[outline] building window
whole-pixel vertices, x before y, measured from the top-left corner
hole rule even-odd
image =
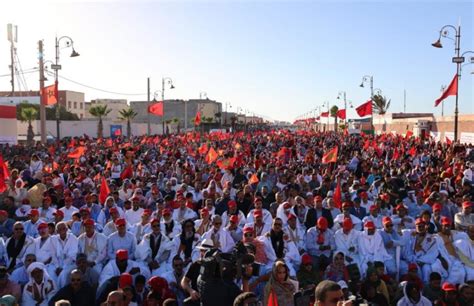
[[[77,109],[77,103],[78,102],[74,101],[74,109]]]
[[[69,109],[73,106],[72,105],[71,101],[68,101],[68,107]]]

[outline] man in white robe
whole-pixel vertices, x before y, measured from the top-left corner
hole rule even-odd
[[[457,253],[464,266],[466,273],[466,281],[474,281],[474,225],[470,225],[467,230],[468,238],[463,238],[459,239],[454,242],[454,246],[456,247]]]
[[[224,253],[231,252],[235,244],[235,243],[228,231],[224,231],[222,224],[222,218],[218,215],[214,215],[212,219],[212,224],[213,224],[212,228],[203,235],[200,239],[210,239],[214,242],[214,246]]]
[[[78,237],[78,252],[82,253],[87,255],[87,259],[89,266],[99,273],[101,272],[103,267],[106,262],[107,258],[107,237],[100,233],[96,232],[95,227],[95,223],[93,219],[89,219],[85,221],[84,220],[85,232]]]
[[[115,276],[120,276],[121,274],[126,272],[136,277],[139,274],[143,275],[147,280],[150,276],[150,272],[140,267],[139,264],[134,261],[129,259],[128,251],[123,249],[118,249],[114,255],[114,259],[110,260],[105,266],[100,275],[99,280],[99,287],[106,281]]]
[[[364,225],[365,229],[359,236],[358,243],[359,241],[359,251],[361,262],[360,266],[361,268],[361,275],[365,276],[369,263],[373,263],[377,261],[384,262],[393,258],[387,253],[387,252],[384,246],[382,237],[380,235],[376,230],[375,224],[371,221],[369,221]]]

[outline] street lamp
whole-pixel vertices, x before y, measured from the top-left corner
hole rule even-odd
[[[458,96],[459,88],[459,84],[461,65],[464,61],[464,57],[460,55],[461,26],[456,27],[452,25],[445,25],[440,29],[438,40],[432,44],[433,47],[438,48],[442,48],[443,46],[441,42],[442,37],[454,40],[455,44],[455,50],[456,56],[452,58],[452,62],[456,64],[457,69],[458,87],[456,92],[455,109],[454,136],[455,143],[458,139],[458,117],[459,111],[458,106],[458,102],[459,94]],[[449,36],[450,30],[454,31],[455,35],[455,39]]]
[[[66,40],[65,46],[64,48],[72,47],[72,52],[69,57],[77,57],[80,55],[74,48],[74,43],[72,39],[68,36],[63,36],[59,38],[57,36],[55,39],[55,64],[50,66],[54,71],[55,69],[55,81],[56,89],[57,91],[58,77],[58,73],[61,68],[61,65],[59,65],[59,55],[60,55],[59,51],[60,41],[64,39],[65,40]],[[59,98],[57,94],[56,99],[57,97],[56,108],[56,120],[57,134],[57,138],[58,142],[61,139],[60,134],[60,107]]]

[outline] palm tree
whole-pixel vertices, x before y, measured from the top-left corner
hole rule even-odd
[[[27,145],[29,146],[33,146],[34,144],[34,136],[35,136],[32,125],[32,121],[37,119],[37,115],[38,113],[37,109],[31,106],[27,106],[29,107],[24,107],[21,109],[20,116],[20,120],[23,122],[28,122],[27,139]]]
[[[337,109],[339,108],[335,105],[331,107],[330,112],[331,116],[335,118],[334,126],[334,130],[337,131],[337,113],[339,109]]]
[[[127,135],[129,139],[131,136],[131,120],[132,120],[138,115],[133,109],[129,107],[130,108],[126,108],[119,111],[120,116],[119,119],[127,121]]]
[[[107,108],[107,105],[95,105],[97,106],[93,106],[89,109],[89,113],[93,116],[98,118],[99,119],[98,124],[98,128],[97,137],[102,139],[103,135],[103,125],[102,118],[108,115],[112,110]]]
[[[385,114],[388,110],[390,106],[391,100],[387,100],[387,98],[379,94],[377,94],[372,97],[374,112],[380,115],[381,115]]]

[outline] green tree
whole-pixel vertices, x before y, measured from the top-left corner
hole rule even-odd
[[[134,110],[129,107],[130,108],[126,108],[119,111],[120,116],[119,119],[127,122],[127,135],[129,139],[131,136],[131,120],[132,120],[138,115]]]
[[[381,115],[385,114],[388,110],[390,106],[391,100],[387,100],[387,98],[379,94],[377,94],[372,97],[374,112],[380,115]]]
[[[335,105],[331,107],[330,112],[331,116],[334,117],[334,130],[337,131],[337,113],[339,109],[336,105]]]
[[[107,105],[95,105],[90,108],[89,111],[90,114],[95,117],[98,118],[98,126],[97,137],[99,138],[103,138],[103,124],[102,119],[108,115],[112,110],[108,109]]]
[[[34,136],[35,136],[32,125],[32,121],[37,119],[38,111],[33,107],[23,107],[21,110],[20,116],[20,120],[23,122],[28,122],[27,139],[27,145],[29,146],[33,146],[34,144]]]

